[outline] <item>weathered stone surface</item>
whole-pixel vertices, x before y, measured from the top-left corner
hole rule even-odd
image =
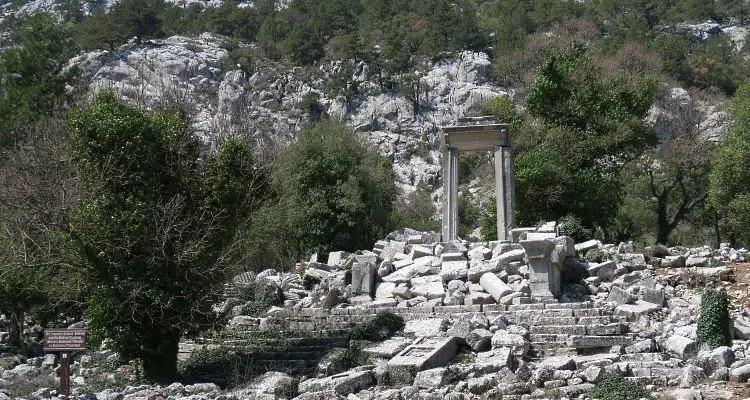
[[[704,267],[708,264],[708,260],[710,260],[706,257],[701,257],[689,256],[685,261],[685,267]]]
[[[663,263],[661,264],[666,268],[684,268],[686,265],[686,259],[684,256],[680,255],[678,256],[666,256]]]
[[[396,287],[396,284],[392,282],[384,282],[377,286],[375,295],[376,299],[393,298],[394,296],[393,292]]]
[[[445,282],[458,279],[466,279],[469,267],[467,261],[448,261],[442,263],[441,268],[440,275]]]
[[[468,333],[465,338],[468,345],[476,352],[481,352],[489,350],[491,347],[491,340],[493,336],[493,333],[486,329],[481,328],[479,329],[475,329]]]
[[[411,383],[418,372],[427,369],[437,368],[444,365],[455,357],[457,349],[457,344],[454,338],[419,338],[413,344],[409,346],[388,362],[391,373],[391,378],[396,382]]]
[[[513,359],[510,348],[504,347],[478,353],[475,359],[473,366],[475,371],[484,374],[488,374],[497,372],[504,368],[511,368]]]
[[[502,264],[507,264],[511,262],[520,261],[524,260],[525,252],[523,249],[514,249],[508,251],[501,254],[496,257],[498,262]]]
[[[334,384],[333,385],[333,391],[340,396],[346,396],[351,393],[355,393],[374,385],[375,381],[373,372],[368,370],[364,371],[356,372],[334,376],[333,377]]]
[[[522,357],[526,355],[529,349],[529,342],[520,335],[508,333],[502,330],[498,330],[493,336],[491,340],[492,349],[496,349],[500,347],[506,347],[510,348],[512,353],[516,356]]]
[[[680,378],[679,386],[682,388],[691,388],[697,386],[697,384],[701,382],[707,378],[705,374],[703,369],[698,367],[694,365],[689,365],[685,367],[685,368]]]
[[[601,247],[602,243],[598,240],[593,239],[595,240],[591,240],[581,243],[577,244],[574,246],[575,250],[576,251],[580,253],[584,253],[588,251],[589,250]]]
[[[625,254],[619,254],[618,257],[620,261],[619,264],[626,267],[630,272],[638,270],[642,270],[646,268],[647,264],[644,255],[639,253],[627,253]]]
[[[531,297],[536,298],[549,298],[550,300],[559,296],[561,292],[561,276],[559,268],[551,263],[551,254],[555,247],[554,241],[546,240],[525,240],[520,242],[526,252],[529,263],[530,273],[530,281]]]
[[[736,382],[743,383],[747,382],[750,377],[750,364],[747,364],[736,368],[730,369],[729,374],[729,382]]]
[[[499,278],[496,274],[492,273],[485,273],[480,280],[480,284],[497,302],[504,296],[509,294],[513,292],[513,290]]]
[[[464,299],[464,305],[472,305],[489,304],[494,303],[494,299],[492,297],[489,293],[477,292],[472,292],[467,295]]]
[[[567,342],[567,346],[579,349],[596,348],[608,348],[614,346],[629,346],[632,342],[632,338],[625,336],[601,336],[579,335],[573,335],[568,337]]]
[[[367,348],[363,349],[363,351],[385,358],[391,358],[393,357],[409,345],[414,340],[404,337],[396,336]]]
[[[644,301],[662,306],[664,305],[665,295],[663,290],[657,289],[644,288],[641,292],[641,299]]]
[[[587,382],[592,383],[596,383],[600,381],[604,375],[605,369],[595,365],[590,365],[583,371],[583,375]]]
[[[441,327],[444,321],[440,318],[428,318],[424,319],[414,319],[405,321],[404,333],[410,333],[418,337],[429,337],[438,336],[442,332]]]
[[[419,296],[423,296],[428,299],[441,299],[445,296],[445,292],[444,287],[442,281],[438,282],[431,282],[416,286],[411,289],[413,293]]]
[[[595,262],[588,263],[587,270],[590,276],[599,278],[600,281],[609,281],[614,277],[617,266],[615,262],[611,260],[600,263],[593,263]]]
[[[731,348],[726,346],[722,346],[711,350],[700,351],[696,359],[697,365],[704,369],[708,375],[721,368],[728,367],[735,361],[735,355]]]
[[[443,386],[447,383],[447,372],[446,368],[435,368],[426,370],[422,371],[419,371],[416,375],[413,385],[419,388],[430,389],[435,389],[439,388]]]
[[[421,257],[428,256],[432,256],[433,254],[432,249],[426,246],[417,245],[413,245],[411,250],[410,255],[413,260],[415,260]],[[420,241],[421,243],[421,238]]]
[[[637,297],[632,295],[619,287],[615,286],[611,286],[607,301],[609,302],[613,302],[621,305],[634,303],[637,299]]]
[[[689,338],[683,336],[677,335],[672,335],[662,343],[664,349],[679,357],[683,359],[687,358],[695,349],[695,341]]]
[[[572,357],[564,356],[553,356],[551,357],[546,357],[538,364],[538,368],[543,368],[555,370],[576,370],[576,363]]]
[[[750,340],[750,321],[738,318],[734,320],[734,338],[742,340]]]
[[[630,321],[636,320],[642,316],[654,311],[661,309],[661,306],[651,303],[640,300],[638,300],[633,304],[625,304],[617,306],[615,310],[615,315],[626,317]]]
[[[492,256],[492,250],[484,246],[479,246],[469,250],[468,255],[470,259],[485,260],[489,260]]]

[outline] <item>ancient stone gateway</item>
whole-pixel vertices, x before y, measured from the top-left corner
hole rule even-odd
[[[511,240],[510,230],[515,226],[514,214],[515,198],[513,161],[508,124],[499,123],[494,117],[474,117],[472,118],[459,118],[456,125],[442,127],[443,135],[443,183],[444,187],[443,200],[442,239],[446,241],[457,239],[458,225],[458,211],[457,207],[458,187],[458,152],[468,152],[494,150],[497,215],[497,232],[498,240],[505,241]]]

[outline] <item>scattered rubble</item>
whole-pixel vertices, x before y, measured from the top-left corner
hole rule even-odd
[[[267,366],[308,365],[305,360],[292,360],[294,354],[309,354],[314,340],[324,353],[328,342],[341,337],[354,326],[384,311],[402,317],[406,324],[400,335],[362,348],[368,363],[336,374],[313,376],[314,365],[298,374],[270,372],[259,377],[252,385],[229,392],[206,386],[130,387],[116,393],[110,389],[95,394],[97,398],[157,398],[281,398],[322,399],[332,398],[371,399],[430,398],[475,399],[493,397],[506,399],[557,398],[583,398],[609,372],[617,373],[655,393],[674,398],[731,399],[737,384],[747,384],[750,377],[750,312],[745,303],[732,303],[734,342],[729,346],[707,349],[696,345],[696,330],[701,291],[705,287],[725,288],[733,294],[735,272],[748,255],[745,249],[671,248],[660,246],[637,250],[631,242],[615,245],[592,241],[576,244],[564,235],[540,239],[532,229],[513,232],[518,242],[434,242],[434,235],[407,230],[398,239],[379,241],[372,251],[331,253],[325,263],[315,260],[306,263],[302,274],[267,271],[237,277],[229,287],[264,281],[282,288],[285,304],[258,318],[240,314],[243,307],[235,307],[227,330],[236,334],[257,332],[264,336],[306,336],[307,353],[292,349],[282,350],[290,357],[262,361]],[[51,360],[33,359],[0,370],[0,389],[31,375],[53,375]],[[74,388],[81,389],[86,370],[83,357],[75,365]],[[586,274],[573,282],[566,273],[572,268]],[[188,353],[201,345],[184,343],[181,347]],[[585,261],[590,252],[596,252],[598,261]]]

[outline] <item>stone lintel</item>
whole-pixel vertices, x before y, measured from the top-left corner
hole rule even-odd
[[[487,125],[451,126],[443,127],[445,147],[450,148],[454,148],[460,151],[476,151],[491,150],[499,146],[506,147],[511,146],[508,125],[506,124],[491,124]]]

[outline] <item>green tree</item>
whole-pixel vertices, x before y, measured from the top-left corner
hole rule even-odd
[[[214,326],[218,316],[212,309],[219,300],[228,264],[224,256],[237,230],[251,209],[255,195],[256,175],[249,146],[237,140],[228,139],[222,142],[218,153],[202,157],[200,142],[190,129],[186,118],[179,110],[169,109],[146,112],[124,104],[110,92],[100,92],[92,105],[74,112],[70,120],[73,155],[82,183],[81,197],[71,221],[71,237],[77,248],[90,289],[86,312],[90,322],[88,329],[93,339],[110,338],[124,359],[142,359],[145,378],[157,381],[168,381],[175,377],[178,344],[181,337]]]
[[[13,46],[0,53],[0,128],[0,148],[11,144],[22,137],[22,128],[30,126],[31,121],[41,117],[65,103],[65,87],[70,75],[62,71],[74,50],[73,42],[66,27],[56,24],[52,16],[45,14],[35,14],[27,19],[20,29],[13,34]]]
[[[731,237],[734,241],[750,246],[750,195],[747,190],[750,185],[750,170],[747,166],[747,161],[750,157],[750,80],[741,85],[733,97],[729,106],[730,120],[728,131],[726,136],[718,148],[711,167],[709,193],[712,204],[726,222],[731,232]]]
[[[650,107],[656,90],[655,81],[646,73],[630,73],[618,67],[608,71],[601,68],[602,60],[594,61],[584,46],[574,42],[569,48],[552,56],[540,69],[525,98],[526,109],[535,120],[532,124],[536,129],[523,132],[532,137],[521,140],[529,146],[516,157],[516,172],[519,214],[522,223],[531,224],[540,220],[553,220],[568,214],[579,218],[586,227],[606,227],[614,216],[621,200],[621,187],[619,175],[623,163],[636,157],[650,144],[655,143],[655,135],[644,126],[642,121]]]
[[[159,37],[162,33],[161,26],[161,22],[158,16],[164,7],[164,0],[120,0],[111,7],[109,13],[109,17],[120,40],[125,41],[135,36],[138,45],[145,39],[154,38]]]
[[[280,219],[279,224],[283,224],[297,256],[307,256],[316,252],[323,254],[335,250],[351,251],[371,247],[374,242],[385,234],[392,205],[396,192],[390,163],[377,157],[349,127],[326,120],[304,127],[295,141],[288,149],[273,183],[277,191]]]
[[[439,220],[435,218],[436,212],[436,208],[432,201],[429,191],[423,188],[418,188],[417,190],[408,195],[405,199],[401,199],[395,203],[391,218],[391,225],[389,230],[400,230],[404,228],[409,228],[421,231],[439,231],[441,228]]]

